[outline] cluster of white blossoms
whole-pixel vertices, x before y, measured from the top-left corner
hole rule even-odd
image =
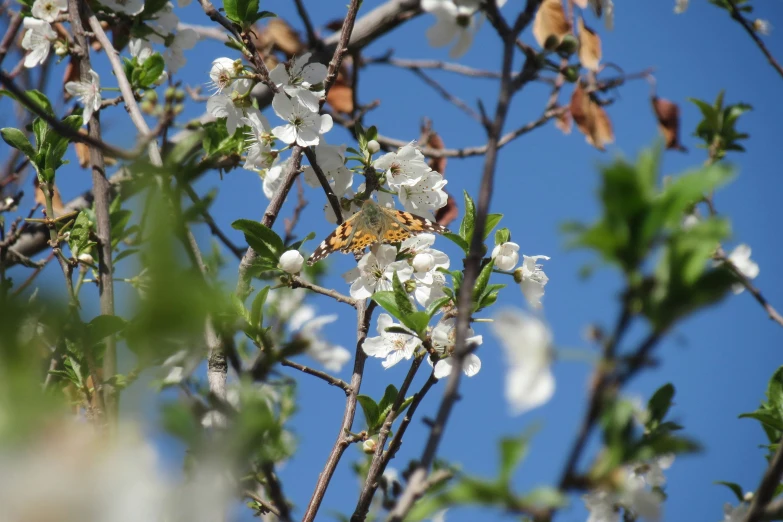
[[[495,247],[491,254],[497,269],[509,272],[513,272],[515,280],[520,285],[522,292],[531,308],[536,309],[541,309],[541,299],[544,294],[544,288],[549,279],[543,270],[542,265],[536,263],[541,259],[549,261],[550,257],[542,255],[531,256],[523,255],[523,261],[520,267],[516,268],[519,261],[519,245],[512,242],[505,242]]]
[[[624,467],[625,479],[619,490],[611,491],[600,489],[592,491],[582,497],[589,514],[587,522],[620,522],[619,506],[634,513],[636,517],[646,520],[659,520],[661,516],[661,505],[664,499],[660,489],[665,483],[664,470],[668,469],[673,463],[675,458],[673,454],[666,454],[654,458],[648,462],[634,464]]]

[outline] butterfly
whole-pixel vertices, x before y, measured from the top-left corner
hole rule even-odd
[[[312,265],[338,250],[345,253],[357,253],[376,243],[398,243],[414,235],[426,232],[444,233],[449,232],[447,228],[434,222],[407,212],[381,207],[375,202],[368,199],[363,204],[361,210],[336,228],[331,234],[324,239],[307,261],[307,265]]]

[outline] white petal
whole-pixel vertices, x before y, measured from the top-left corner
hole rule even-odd
[[[292,103],[286,95],[278,92],[274,97],[272,103],[273,108],[278,117],[289,122],[294,113],[294,108]],[[285,143],[294,143],[292,141]]]
[[[287,144],[291,144],[297,141],[297,132],[294,126],[289,124],[276,127],[272,129],[272,134],[277,138]]]
[[[457,59],[463,56],[468,51],[472,44],[473,40],[473,31],[469,28],[459,30],[459,38],[455,46],[450,49],[449,56],[454,59]]]
[[[386,357],[393,347],[381,337],[377,336],[378,337],[372,337],[366,338],[362,345],[362,349],[368,356],[379,357]]]
[[[329,131],[333,126],[333,121],[331,116],[327,114],[320,115],[320,123],[319,134],[323,134]]]
[[[449,376],[452,370],[452,364],[450,356],[449,358],[441,359],[436,363],[434,367],[433,374],[435,378],[440,379]]]
[[[463,371],[467,377],[471,377],[475,375],[480,371],[481,367],[481,362],[478,356],[472,353],[467,355],[467,356],[463,362]]]

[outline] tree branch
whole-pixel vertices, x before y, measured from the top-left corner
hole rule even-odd
[[[332,298],[339,302],[344,303],[356,308],[358,301],[351,297],[346,296],[334,290],[325,288],[314,284],[298,276],[291,276],[291,288],[304,288],[312,291]]]
[[[352,390],[350,385],[341,379],[334,377],[326,373],[306,366],[284,358],[281,362],[282,365],[296,369],[302,372],[316,377],[324,381],[333,386],[339,387],[344,391],[346,395],[350,394]]]
[[[770,502],[775,495],[777,488],[783,477],[783,439],[778,443],[778,447],[754,494],[749,511],[746,516],[745,522],[758,522],[762,520],[765,513]]]
[[[2,64],[22,24],[22,17],[20,13],[14,12],[11,17],[5,34],[0,42],[0,65]]]
[[[778,62],[769,50],[766,45],[753,28],[752,24],[744,17],[735,4],[734,0],[727,0],[729,7],[729,11],[733,19],[737,21],[745,30],[758,47],[762,53],[767,59],[771,66],[776,70],[779,75],[783,78],[783,68]]]

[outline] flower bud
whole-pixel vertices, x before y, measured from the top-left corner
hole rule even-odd
[[[413,259],[412,264],[414,271],[419,272],[427,272],[433,269],[435,264],[435,260],[433,255],[428,253],[418,253]]]
[[[514,269],[519,260],[519,256],[518,252],[519,248],[518,244],[511,242],[506,242],[499,245],[495,246],[492,252],[492,257],[497,268],[501,270],[510,271]]]
[[[64,56],[68,54],[68,47],[67,43],[60,40],[55,40],[53,45],[56,56]]]
[[[367,454],[374,454],[377,446],[377,441],[373,438],[369,438],[362,443],[362,451]]]
[[[772,27],[769,21],[761,19],[757,19],[753,21],[752,27],[755,31],[760,34],[766,36],[770,34]]]
[[[754,497],[754,492],[749,491],[745,493],[743,499],[744,501],[749,503],[752,502],[752,501]]]
[[[83,253],[79,254],[77,259],[81,262],[85,264],[91,265],[94,263],[94,259],[90,254],[85,252],[86,253]]]
[[[296,274],[300,272],[304,262],[304,258],[298,250],[290,250],[283,253],[280,258],[279,267],[284,271],[290,274]]]
[[[514,269],[513,275],[515,282],[518,284],[522,283],[523,280],[525,275],[523,267],[520,267],[515,270]]]
[[[416,284],[414,280],[408,280],[403,283],[403,287],[407,293],[409,293],[414,292],[416,288]]]
[[[378,152],[380,149],[380,144],[375,140],[370,140],[367,144],[367,149],[370,154],[374,154]]]

